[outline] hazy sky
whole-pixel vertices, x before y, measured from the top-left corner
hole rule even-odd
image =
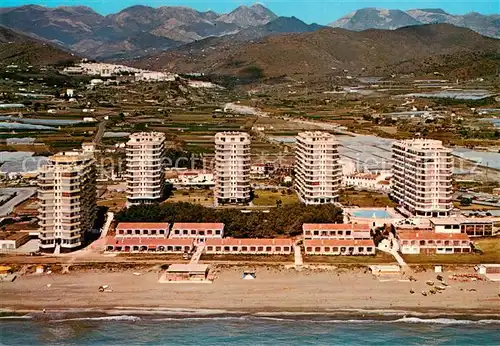
[[[441,8],[452,14],[462,14],[473,11],[485,14],[500,13],[500,0],[409,0],[405,1],[395,0],[268,0],[260,2],[280,16],[295,16],[309,23],[314,22],[321,24],[326,24],[335,20],[349,12],[364,7],[373,7],[406,10],[416,8]],[[154,7],[165,6],[185,6],[194,8],[200,11],[213,10],[220,13],[228,12],[240,5],[249,5],[257,1],[232,0],[131,0],[0,0],[0,7],[6,7],[30,4],[36,4],[53,7],[63,5],[85,5],[102,14],[106,14],[118,12],[124,8],[137,4],[146,5]]]

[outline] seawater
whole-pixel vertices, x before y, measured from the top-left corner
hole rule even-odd
[[[334,316],[246,315],[194,316],[181,314],[172,315],[115,315],[93,316],[54,314],[43,318],[38,315],[4,316],[0,318],[0,344],[7,345],[201,345],[392,345],[500,345],[500,320],[490,319],[478,319],[430,318],[398,316],[388,319],[339,319]]]

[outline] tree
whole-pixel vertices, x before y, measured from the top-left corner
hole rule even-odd
[[[467,197],[462,197],[460,200],[460,205],[463,206],[470,206],[472,203],[472,199]]]

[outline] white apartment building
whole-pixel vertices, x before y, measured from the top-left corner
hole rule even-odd
[[[301,201],[306,204],[317,204],[332,203],[338,200],[342,174],[342,169],[339,163],[338,143],[333,135],[326,132],[315,131],[317,132],[305,132],[299,133],[296,139],[295,160],[295,188]]]
[[[215,197],[215,204],[236,203],[247,203],[250,199],[250,145],[251,141],[249,133],[239,132],[220,132],[215,135],[215,168],[214,172],[215,184],[214,199]]]
[[[430,217],[448,216],[453,207],[452,200],[452,178],[453,162],[450,150],[444,147],[441,141],[424,139],[396,141],[392,147],[392,155],[393,165],[392,170],[393,176],[391,182],[391,196],[399,203],[400,207],[414,215]]]
[[[70,252],[84,245],[86,234],[92,230],[96,221],[97,212],[96,173],[93,155],[80,152],[66,152],[57,154],[49,158],[48,164],[41,168],[38,177],[38,198],[40,202],[39,212],[40,240],[40,250],[46,252]]]
[[[126,163],[127,171],[126,175],[127,183],[127,206],[143,204],[149,204],[158,202],[162,200],[164,192],[165,180],[164,170],[165,162],[165,134],[156,132],[143,132],[130,135],[129,140],[126,145]]]

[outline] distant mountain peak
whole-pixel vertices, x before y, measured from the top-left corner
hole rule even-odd
[[[423,9],[418,9],[421,11],[427,12],[431,13],[440,14],[448,15],[449,14],[442,9],[438,8],[425,8]]]
[[[395,29],[401,27],[421,24],[421,23],[405,12],[400,10],[392,10],[376,8],[363,8],[349,14],[328,25],[330,26],[343,28],[356,31],[360,31],[373,28],[380,29]]]
[[[238,7],[229,13],[222,16],[217,20],[221,22],[235,24],[241,27],[249,27],[261,25],[266,24],[279,17],[270,10],[264,6],[260,4],[254,4],[250,7],[243,5]]]
[[[393,30],[402,27],[427,24],[445,23],[467,28],[486,36],[500,38],[500,27],[498,24],[500,21],[500,15],[484,15],[477,13],[470,13],[463,15],[452,15],[439,8],[432,8],[414,9],[406,11],[396,10],[390,10],[370,7],[357,10],[346,15],[331,23],[329,26],[342,28],[350,30],[359,31],[373,28],[380,29],[389,29]]]

